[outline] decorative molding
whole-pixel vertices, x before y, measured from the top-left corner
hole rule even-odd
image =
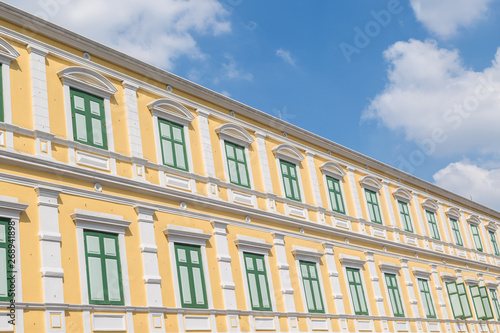
[[[476,215],[470,215],[466,220],[469,224],[478,225],[478,227],[481,223],[481,222],[480,218]]]
[[[227,123],[216,128],[215,130],[219,135],[221,139],[238,144],[242,146],[247,147],[252,144],[255,140],[244,128],[240,126],[235,124]]]
[[[428,272],[427,270],[419,268],[413,268],[412,271],[413,275],[417,278],[428,279],[430,279],[432,272]]]
[[[300,164],[303,161],[304,157],[300,151],[296,148],[291,145],[287,144],[281,144],[279,145],[274,147],[272,150],[276,157],[296,164]]]
[[[489,231],[496,232],[498,230],[498,226],[495,222],[491,221],[489,221],[485,226]]]
[[[444,283],[445,282],[453,282],[457,280],[458,278],[458,277],[450,273],[441,273],[440,276]]]
[[[73,67],[68,67],[62,70],[57,73],[62,82],[67,85],[72,87],[81,89],[104,98],[109,98],[119,90],[115,87],[111,82],[98,72],[85,67],[71,66]]]
[[[446,210],[446,215],[450,218],[456,219],[458,221],[460,220],[461,214],[457,208],[452,207]]]
[[[370,175],[366,175],[368,176],[365,176],[359,180],[360,185],[364,188],[378,192],[382,187],[383,186],[381,182],[379,181],[374,177]]]
[[[398,274],[402,267],[402,266],[397,265],[392,263],[382,262],[380,262],[378,266],[379,266],[379,268],[383,273]]]
[[[166,98],[162,98],[154,101],[147,105],[148,109],[154,114],[158,117],[164,119],[169,120],[182,125],[187,126],[195,117],[186,107],[179,103],[175,101]]]
[[[245,252],[250,252],[260,254],[267,255],[269,251],[274,245],[268,243],[263,239],[241,235],[237,235],[237,239],[234,241],[239,250]]]
[[[413,195],[407,190],[403,188],[399,188],[393,191],[393,195],[395,199],[403,202],[410,203],[413,198]]]
[[[107,232],[124,233],[126,228],[128,228],[132,221],[125,221],[122,216],[115,215],[104,213],[83,210],[79,209],[75,209],[75,213],[71,214],[71,217],[75,223],[77,228],[92,229]]]
[[[477,285],[481,282],[480,281],[471,277],[467,277],[462,280],[466,283],[465,284],[472,286],[475,285]]]
[[[346,173],[341,166],[337,163],[332,161],[328,161],[319,166],[319,170],[320,169],[322,173],[340,180],[346,175]]]
[[[433,212],[437,212],[439,208],[438,204],[434,200],[430,199],[425,199],[421,204],[422,207],[426,210]]]
[[[341,254],[340,257],[339,262],[345,267],[349,267],[361,269],[366,262],[366,260],[363,260],[358,257],[354,256],[347,255]]]
[[[324,253],[321,253],[314,249],[298,246],[293,246],[292,254],[294,255],[297,260],[302,260],[307,261],[314,262],[318,263],[321,258],[323,257]]]
[[[164,234],[168,237],[169,241],[189,244],[193,244],[201,246],[206,246],[206,241],[212,237],[212,234],[206,233],[202,230],[193,228],[179,226],[170,224],[167,228],[163,230]]]
[[[15,60],[16,58],[20,56],[20,54],[12,45],[2,38],[0,38],[0,62],[9,65],[11,61]]]
[[[27,209],[29,205],[28,204],[24,204],[18,203],[18,199],[13,197],[1,196],[0,197],[0,216],[2,217],[13,218],[19,219],[19,215]]]

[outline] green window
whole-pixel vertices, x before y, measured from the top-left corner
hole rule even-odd
[[[446,285],[451,305],[452,310],[455,318],[464,319],[472,317],[472,313],[470,307],[470,306],[466,292],[464,283],[457,284],[456,282],[447,282]]]
[[[281,172],[282,173],[283,185],[285,190],[285,194],[286,198],[291,199],[297,201],[301,201],[301,197],[300,192],[298,181],[298,177],[296,169],[296,165],[282,160],[280,160]]]
[[[493,305],[494,306],[497,318],[497,321],[500,317],[500,303],[498,297],[498,295],[496,289],[490,289],[490,293]]]
[[[10,237],[9,226],[9,219],[0,219],[0,301],[10,301],[9,294],[8,279],[11,275],[12,269],[15,268],[13,263],[9,263],[9,244],[15,240]]]
[[[495,232],[491,231],[489,231],[490,238],[493,249],[495,255],[499,256],[500,254],[496,237]]]
[[[248,253],[244,253],[244,257],[251,302],[252,310],[268,311],[272,310],[265,266],[264,256],[262,255]]]
[[[346,268],[347,280],[348,280],[349,288],[352,300],[354,311],[356,315],[369,315],[361,278],[359,269],[350,268]]]
[[[3,89],[3,73],[2,68],[4,67],[0,65],[0,122],[4,122],[4,106]]]
[[[431,233],[432,238],[437,240],[441,240],[440,239],[439,229],[436,221],[435,213],[431,212],[426,210],[425,212],[428,223]]]
[[[85,144],[100,148],[107,149],[107,141],[104,106],[103,99],[72,88],[70,89],[73,126],[74,140]]]
[[[365,194],[367,202],[370,219],[373,222],[377,223],[382,224],[382,220],[377,195],[375,192],[367,189],[365,189]]]
[[[229,174],[230,182],[234,184],[250,188],[249,176],[248,173],[247,163],[245,155],[245,148],[234,144],[229,142],[225,142],[225,146],[227,161],[227,165]]]
[[[89,297],[91,304],[99,304],[122,305],[124,304],[118,243],[118,239],[117,235],[84,230],[86,259]]]
[[[424,279],[418,279],[418,285],[425,313],[427,318],[436,318],[436,313],[429,286],[428,280]]]
[[[163,119],[158,119],[159,130],[163,160],[163,164],[182,170],[188,171],[188,166],[186,150],[185,146],[184,127],[173,123]]]
[[[400,201],[398,201],[398,206],[401,218],[403,225],[405,231],[413,233],[414,232],[413,225],[411,220],[411,216],[410,216],[408,203]]]
[[[345,211],[343,199],[341,190],[340,181],[334,178],[327,176],[326,178],[327,184],[332,210],[339,213],[345,214]]]
[[[463,241],[460,230],[458,222],[456,219],[450,218],[450,221],[454,237],[456,245],[461,246],[463,246]]]
[[[176,256],[177,271],[181,298],[182,307],[193,308],[208,308],[203,270],[200,247],[196,246],[176,243],[174,247]]]
[[[470,286],[470,290],[472,301],[474,305],[477,319],[484,320],[493,319],[493,314],[486,287],[484,286],[480,287],[477,285],[473,285],[475,286]]]
[[[300,261],[300,269],[302,277],[304,287],[304,291],[307,305],[309,312],[316,313],[324,313],[323,301],[322,299],[320,285],[315,263],[307,262]]]
[[[405,316],[398,285],[397,278],[395,274],[389,274],[385,273],[385,279],[388,292],[391,305],[392,307],[394,317],[403,317]]]
[[[481,239],[479,233],[478,225],[472,224],[470,226],[473,237],[474,243],[477,250],[482,252],[483,250]]]

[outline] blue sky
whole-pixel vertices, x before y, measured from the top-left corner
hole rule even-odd
[[[354,0],[346,1],[176,0],[45,0],[7,0],[13,5],[179,75],[258,109],[276,116],[364,154],[491,207],[500,211],[500,55],[496,52],[500,45],[500,0]]]

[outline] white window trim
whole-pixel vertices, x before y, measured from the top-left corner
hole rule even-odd
[[[434,307],[434,311],[436,315],[436,319],[440,318],[439,317],[439,314],[437,310],[436,304],[434,300],[434,297],[431,286],[431,279],[432,273],[427,271],[427,270],[419,268],[413,268],[412,272],[416,280],[416,285],[420,300],[422,312],[423,316],[426,316],[424,305],[423,305],[425,300],[422,296],[422,293],[418,285],[418,281],[419,279],[426,280],[428,284],[430,294],[433,307]]]
[[[247,276],[246,267],[244,259],[244,252],[263,255],[266,268],[266,277],[269,285],[268,290],[271,302],[272,310],[271,312],[276,312],[277,310],[276,302],[269,259],[269,251],[272,249],[273,245],[268,243],[263,239],[241,235],[237,235],[234,242],[238,249],[241,269],[243,279],[246,301],[247,310],[253,312],[252,308]]]
[[[383,279],[385,288],[385,296],[388,301],[388,303],[390,310],[391,316],[395,318],[401,318],[401,320],[408,317],[408,313],[406,307],[405,309],[405,304],[403,294],[399,277],[400,277],[399,271],[400,271],[402,267],[398,265],[392,264],[393,263],[380,262],[378,266],[380,270],[383,275]],[[395,275],[397,283],[398,290],[400,295],[400,300],[404,311],[405,317],[394,317],[393,306],[391,303],[388,291],[387,283],[386,279],[385,274],[390,274]]]
[[[181,295],[179,284],[179,279],[177,273],[177,269],[175,251],[175,243],[200,246],[200,251],[203,263],[203,270],[206,293],[208,309],[213,309],[213,301],[207,257],[206,250],[206,243],[212,236],[212,234],[203,232],[204,230],[174,225],[168,225],[167,229],[162,230],[168,239],[169,253],[169,257],[171,265],[171,270],[173,279],[175,299],[177,308],[182,308]]]
[[[128,272],[128,264],[126,252],[125,237],[125,230],[130,226],[131,222],[124,220],[122,216],[83,210],[79,209],[75,209],[75,213],[70,215],[76,225],[77,243],[79,262],[81,295],[82,305],[89,305],[89,299],[87,270],[84,237],[84,230],[89,230],[117,234],[119,251],[124,301],[124,306],[131,306],[131,301],[130,288]]]
[[[353,297],[350,290],[348,281],[347,277],[347,273],[346,269],[349,268],[358,269],[360,274],[361,279],[363,286],[364,297],[368,311],[368,316],[372,316],[371,306],[372,302],[369,302],[367,292],[367,286],[364,275],[363,270],[364,272],[364,266],[367,260],[363,260],[358,257],[354,256],[341,254],[339,261],[343,267],[343,273],[345,278],[346,288],[348,289],[349,299],[349,304],[352,315],[355,315],[353,304]],[[365,316],[359,316],[360,320]]]
[[[248,148],[254,141],[250,134],[246,132],[243,128],[237,125],[231,124],[225,124],[219,127],[215,130],[219,134],[222,156],[223,160],[224,172],[226,182],[244,190],[255,189],[250,157]],[[227,162],[227,156],[225,146],[226,141],[243,147],[245,152],[246,163],[247,165],[250,188],[243,187],[235,184],[231,184],[230,177]],[[254,195],[252,195],[252,200],[255,205],[256,200]],[[233,133],[239,133],[238,137]],[[229,197],[232,198],[231,192]],[[232,189],[227,189],[230,191]]]
[[[320,286],[320,291],[322,299],[324,313],[326,314],[329,313],[328,309],[327,300],[325,296],[326,294],[324,289],[324,285],[322,277],[321,270],[319,263],[324,254],[319,252],[315,249],[297,246],[293,246],[292,254],[294,255],[297,272],[300,282],[299,284],[304,308],[304,312],[310,313],[308,308],[307,301],[305,293],[303,283],[304,285],[302,274],[300,267],[300,261],[309,262],[314,263]]]
[[[323,179],[325,187],[327,198],[329,210],[333,211],[327,180],[327,176],[335,179],[339,181],[345,213],[345,215],[349,216],[349,212],[345,194],[344,177],[346,173],[337,163],[330,161],[325,163],[324,163],[319,167],[323,175]]]
[[[12,125],[12,103],[11,90],[10,67],[11,62],[16,60],[20,55],[20,54],[12,45],[2,38],[0,38],[0,68],[2,76],[3,98],[4,119],[4,123]],[[0,135],[0,145],[4,146],[8,148],[13,148],[13,131],[6,131],[5,134],[6,137],[2,139]]]
[[[148,108],[151,112],[153,117],[153,129],[155,141],[157,160],[157,164],[169,168],[176,169],[164,164],[163,159],[159,126],[159,119],[167,120],[178,125],[183,126],[183,130],[188,166],[188,171],[183,171],[186,172],[193,173],[193,161],[192,157],[189,133],[189,125],[195,118],[188,109],[181,104],[172,100],[166,99],[160,99],[148,104]],[[160,185],[165,186],[165,180],[164,171],[160,170]],[[194,180],[192,185],[194,187]]]

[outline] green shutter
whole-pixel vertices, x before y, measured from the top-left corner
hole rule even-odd
[[[413,225],[411,219],[411,217],[409,211],[409,207],[407,203],[406,202],[398,201],[398,206],[403,227],[405,231],[413,233],[414,232]]]
[[[455,244],[459,246],[463,246],[463,241],[460,230],[458,222],[456,219],[451,218],[449,219],[450,221],[451,225],[455,241]]]
[[[307,262],[300,261],[299,264],[303,282],[304,290],[308,311],[312,313],[325,313],[324,309],[323,304],[319,279],[317,272],[315,263]]]
[[[483,250],[481,239],[479,233],[478,225],[472,224],[470,226],[473,237],[474,243],[477,250],[482,252]]]
[[[497,241],[495,232],[493,231],[489,231],[490,238],[493,249],[495,255],[499,256],[500,254],[500,253]]]
[[[286,198],[297,201],[301,201],[300,188],[299,189],[298,177],[296,167],[296,165],[282,160],[280,160],[280,165],[284,189]]]
[[[208,304],[206,294],[206,290],[203,271],[203,266],[201,258],[201,253],[200,246],[196,246],[176,243],[174,247],[175,251],[179,286],[181,297],[181,301],[182,307],[193,308],[208,308]]]
[[[4,122],[4,96],[3,77],[3,67],[1,63],[0,66],[0,122]]]
[[[163,119],[158,119],[159,133],[163,160],[163,164],[181,170],[188,171],[188,167],[184,131],[184,127],[173,123]]]
[[[432,238],[438,240],[440,240],[440,235],[438,226],[436,220],[435,213],[426,210],[425,212],[428,223],[431,233]]]
[[[71,105],[73,124],[74,140],[85,144],[100,148],[107,149],[107,140],[105,116],[104,104],[103,99],[81,91],[72,88],[70,89],[71,101]]]
[[[422,279],[418,279],[418,285],[425,313],[427,318],[437,318],[436,313],[429,286],[428,280]]]
[[[117,235],[84,230],[88,285],[89,301],[92,304],[124,305],[123,292],[118,244],[118,239]]]
[[[266,311],[270,311],[272,310],[266,272],[264,256],[250,253],[244,253],[244,258],[247,277],[252,310]]]
[[[482,320],[493,319],[493,314],[486,287],[480,287],[477,285],[473,285],[475,286],[470,286],[470,290],[472,301],[474,305],[475,310],[477,319]]]
[[[394,317],[403,317],[405,316],[402,302],[397,281],[397,278],[395,274],[387,274],[386,272],[385,276],[386,286],[388,291],[389,297],[393,312]]]
[[[498,295],[496,289],[490,289],[490,293],[493,305],[495,309],[496,317],[497,315],[497,320],[500,320],[500,303],[498,297]]]
[[[459,294],[458,293],[457,286],[455,282],[448,282],[450,283],[446,283],[447,290],[450,301],[450,304],[453,312],[454,318],[464,318],[464,314],[461,303]]]
[[[16,253],[11,250],[9,254],[9,243],[10,244],[14,242],[14,238],[10,237],[11,232],[9,232],[9,220],[1,218],[0,221],[0,301],[10,301],[9,295],[9,286],[8,279],[12,274],[12,270],[16,267],[14,267],[15,260],[9,261],[9,255]]]
[[[367,189],[365,189],[365,193],[370,219],[373,222],[380,224],[382,224],[382,219],[380,211],[380,209],[378,201],[377,193]]]
[[[367,304],[365,299],[365,295],[363,287],[359,269],[350,268],[346,268],[347,281],[348,281],[351,298],[353,304],[353,308],[356,315],[369,315]]]
[[[327,187],[329,194],[330,201],[332,210],[339,213],[345,214],[345,210],[341,188],[340,181],[334,178],[327,176],[326,179],[327,183]]]
[[[229,181],[233,184],[250,188],[250,183],[248,170],[244,147],[225,141],[225,147],[227,162],[227,166],[229,174]]]

